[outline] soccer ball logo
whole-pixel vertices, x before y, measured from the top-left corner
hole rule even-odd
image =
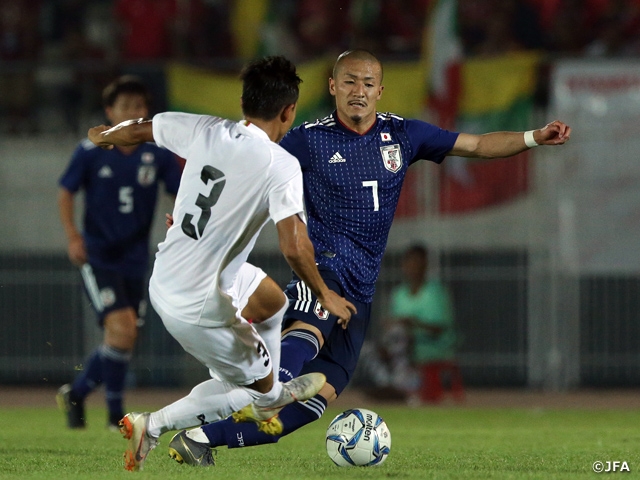
[[[361,408],[345,411],[334,418],[327,429],[326,440],[327,453],[337,466],[366,466],[379,465],[384,462],[390,452],[391,438],[389,430],[383,419],[373,411]]]

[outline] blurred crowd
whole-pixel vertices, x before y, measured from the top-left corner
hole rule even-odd
[[[45,129],[52,112],[62,112],[63,125],[78,130],[80,113],[100,110],[98,91],[117,75],[123,73],[138,73],[149,83],[156,96],[155,112],[166,108],[165,91],[162,66],[170,59],[235,71],[243,60],[261,54],[283,54],[297,62],[323,55],[334,55],[350,47],[368,48],[382,58],[419,58],[430,11],[438,0],[22,0],[0,0],[0,132],[21,133]],[[457,30],[465,56],[488,56],[521,49],[538,49],[554,56],[640,56],[640,0],[457,0]]]

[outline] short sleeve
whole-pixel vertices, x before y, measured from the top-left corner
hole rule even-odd
[[[310,155],[307,137],[305,131],[305,125],[302,125],[289,131],[281,141],[279,145],[283,148],[297,159],[303,171],[307,169],[310,165]]]
[[[153,117],[152,123],[154,140],[156,144],[171,151],[183,158],[188,158],[190,149],[194,142],[199,136],[203,130],[223,120],[218,117],[199,115],[177,112],[164,112]]]
[[[423,159],[432,161],[436,163],[441,163],[445,157],[453,148],[459,134],[456,132],[449,131],[419,120],[405,120],[405,127],[414,151],[414,155],[410,163]]]
[[[299,166],[293,157],[282,152],[282,156],[286,155],[285,161],[281,160],[274,164],[273,176],[270,189],[268,193],[269,209],[270,216],[274,223],[296,214],[300,215],[305,222],[304,213],[303,188],[302,173]]]
[[[59,185],[69,191],[75,193],[80,189],[83,184],[85,177],[87,150],[83,144],[79,144],[72,155],[70,162],[65,171],[59,180]]]

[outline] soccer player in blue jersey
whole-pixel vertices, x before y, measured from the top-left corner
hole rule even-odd
[[[145,281],[149,256],[149,236],[154,215],[160,180],[164,183],[165,190],[174,197],[180,184],[181,168],[174,154],[151,143],[130,147],[120,147],[104,151],[85,138],[76,149],[66,170],[59,181],[60,188],[58,199],[61,221],[68,239],[68,254],[72,263],[80,268],[86,290],[104,331],[104,343],[91,354],[73,383],[62,386],[58,392],[57,401],[66,414],[69,428],[83,428],[85,424],[84,400],[87,395],[101,383],[105,385],[109,426],[117,430],[118,422],[123,416],[123,394],[127,369],[136,340],[138,318],[144,315]],[[114,125],[129,119],[149,117],[150,96],[145,85],[135,77],[123,76],[107,86],[103,93],[103,102],[107,119]],[[74,219],[74,196],[80,190],[84,190],[84,217],[82,233],[77,228]]]
[[[336,102],[336,111],[323,119],[294,128],[279,144],[296,157],[302,166],[309,235],[315,248],[318,267],[327,285],[352,302],[357,310],[346,329],[337,324],[337,319],[326,311],[302,281],[295,276],[286,290],[290,303],[283,325],[280,378],[283,382],[307,372],[323,372],[328,380],[322,390],[307,402],[288,405],[271,422],[281,423],[282,435],[268,435],[269,429],[254,420],[251,409],[243,409],[231,418],[200,427],[213,447],[224,445],[233,448],[277,442],[279,438],[321,417],[328,403],[336,399],[347,385],[353,375],[368,326],[374,288],[403,181],[409,165],[423,158],[440,164],[447,155],[486,158],[509,157],[537,145],[562,145],[569,139],[571,128],[558,120],[541,129],[525,132],[497,132],[480,135],[450,132],[419,120],[411,120],[389,113],[377,113],[376,105],[382,94],[382,65],[374,55],[364,50],[351,50],[339,55],[328,87]]]

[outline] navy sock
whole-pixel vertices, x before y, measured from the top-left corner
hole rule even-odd
[[[124,416],[123,407],[123,395],[129,362],[132,355],[130,351],[122,350],[106,345],[101,346],[103,362],[103,375],[105,386],[105,393],[109,416],[110,423],[115,424]]]
[[[304,364],[315,358],[319,351],[319,345],[318,340],[314,334],[307,330],[301,329],[288,331],[282,338],[281,343],[281,356],[279,374],[280,381],[285,382],[289,381],[298,376],[303,368]]]
[[[283,433],[278,436],[268,435],[258,430],[258,426],[253,423],[236,423],[230,418],[201,427],[208,438],[212,447],[222,446],[226,445],[230,448],[235,448],[275,443],[282,437],[320,418],[324,412],[328,402],[322,396],[317,395],[306,402],[295,402],[283,408],[278,415],[283,424]]]
[[[100,348],[97,348],[88,358],[81,373],[75,378],[70,395],[71,400],[75,402],[82,402],[86,396],[102,382],[103,378],[103,362]]]

